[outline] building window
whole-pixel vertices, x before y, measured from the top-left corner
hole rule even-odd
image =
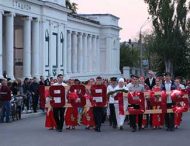
[[[48,67],[49,67],[49,33],[47,29],[45,32],[45,66]]]
[[[60,38],[61,48],[60,52],[61,60],[60,58],[61,62],[61,67],[63,67],[64,61],[64,40],[63,33],[61,31]]]
[[[51,38],[52,42],[51,41],[52,45],[53,46],[51,46],[53,51],[51,52],[52,54],[51,53],[52,60],[52,64],[54,69],[57,69],[58,65],[58,34],[54,32],[52,34],[52,40]]]

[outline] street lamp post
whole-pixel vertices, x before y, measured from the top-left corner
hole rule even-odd
[[[143,51],[142,38],[142,29],[145,25],[146,27],[146,25],[149,21],[149,16],[145,21],[140,28],[139,36],[140,50],[140,75],[143,76],[144,76],[143,65]]]
[[[141,28],[140,31],[139,37],[140,45],[140,75],[143,76],[144,75],[143,70],[143,66],[142,61],[143,53],[142,49],[143,51],[142,43],[142,39]]]

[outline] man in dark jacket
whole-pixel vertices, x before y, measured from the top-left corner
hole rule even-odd
[[[172,101],[170,92],[173,90],[177,89],[176,85],[175,85],[174,81],[171,80],[171,73],[165,73],[165,80],[162,84],[161,86],[161,90],[167,91],[165,92],[168,94],[167,97],[167,109],[171,109],[172,107],[175,103]],[[169,131],[173,131],[174,129],[174,115],[175,117],[174,113],[166,113],[165,116],[165,124],[168,132]]]
[[[148,78],[145,80],[145,84],[149,86],[150,89],[154,88],[152,87],[155,86],[156,82],[155,83],[154,72],[150,70],[149,70],[148,74]]]
[[[5,79],[2,80],[2,85],[0,89],[0,97],[1,97],[0,99],[2,102],[3,103],[2,108],[1,122],[4,122],[4,118],[6,117],[6,122],[9,123],[10,121],[9,117],[10,115],[10,105],[11,95],[11,91],[9,87],[7,85],[7,80]]]
[[[27,110],[27,112],[28,112],[30,108],[30,103],[29,105],[30,99],[30,85],[29,78],[25,78],[24,81],[24,82],[22,86],[24,98],[24,106],[26,106]],[[24,109],[24,107],[22,108]]]
[[[33,108],[34,113],[38,112],[37,111],[38,102],[39,96],[39,83],[37,82],[37,78],[35,77],[34,76],[33,81],[31,84],[30,89],[31,94],[32,94]]]

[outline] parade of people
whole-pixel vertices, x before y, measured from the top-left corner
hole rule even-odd
[[[43,77],[38,83],[35,77],[32,82],[26,78],[22,86],[23,96],[25,97],[23,107],[21,108],[23,112],[33,109],[33,113],[39,111],[41,103],[38,102],[45,102],[43,107],[46,114],[45,123],[45,127],[49,129],[55,129],[61,133],[65,124],[65,129],[75,129],[83,124],[85,129],[93,129],[98,132],[101,132],[102,123],[104,120],[104,112],[107,111],[107,121],[109,121],[109,125],[115,129],[117,128],[122,130],[127,126],[131,127],[133,132],[144,129],[150,127],[154,129],[165,129],[168,131],[173,131],[178,128],[180,128],[183,116],[183,112],[177,112],[175,107],[183,107],[184,103],[173,101],[176,91],[179,91],[180,98],[188,98],[188,81],[186,85],[181,83],[181,78],[177,77],[173,81],[170,73],[165,73],[163,77],[156,77],[152,71],[148,71],[149,78],[145,79],[141,77],[134,75],[131,76],[130,82],[123,78],[111,77],[107,85],[106,80],[99,76],[95,80],[91,78],[87,81],[81,82],[77,79],[70,79],[65,82],[63,75],[59,74],[53,81],[51,86],[46,86],[43,82]],[[7,85],[7,80],[3,79],[1,82],[1,89],[0,87],[1,98],[3,105],[1,117],[1,122],[10,122],[9,116],[10,116],[10,106],[11,93],[15,96],[20,93],[16,92],[18,88],[14,82],[10,89]],[[44,91],[40,91],[40,86],[47,87],[49,88]],[[139,104],[142,97],[144,108]],[[166,112],[163,108],[164,103],[166,106]],[[161,112],[157,114],[156,110],[161,110]],[[82,111],[80,117],[79,114],[80,110]],[[167,112],[167,110],[172,110],[172,112]],[[180,94],[183,90],[183,96]],[[4,116],[7,119],[4,121]],[[43,94],[40,92],[46,92]],[[40,98],[46,98],[43,100]],[[146,112],[151,111],[153,112]]]
[[[0,146],[85,146],[139,146],[172,146],[187,145],[189,141],[190,129],[190,12],[190,0],[64,0],[0,0]]]

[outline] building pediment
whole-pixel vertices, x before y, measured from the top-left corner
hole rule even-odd
[[[45,1],[49,2],[63,6],[65,6],[65,0],[39,0],[41,1]]]

